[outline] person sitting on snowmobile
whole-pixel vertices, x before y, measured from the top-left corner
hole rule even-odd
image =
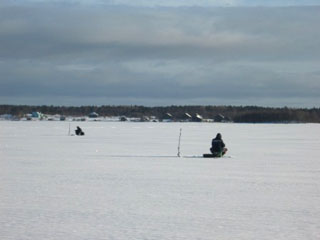
[[[75,134],[79,136],[83,136],[84,134],[84,133],[80,127],[78,125],[76,131],[75,129]]]
[[[220,133],[219,132],[213,140],[212,138],[212,147],[210,149],[211,153],[215,156],[213,157],[221,157],[227,152],[227,148],[225,148],[225,145],[222,139],[222,137]]]

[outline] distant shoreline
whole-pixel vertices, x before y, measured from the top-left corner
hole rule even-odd
[[[18,120],[24,118],[39,118],[48,119],[59,116],[62,121],[64,117],[79,118],[87,118],[92,120],[102,118],[117,118],[121,121],[128,121],[128,119],[133,119],[136,121],[167,121],[180,122],[184,121],[189,122],[224,122],[247,123],[320,123],[320,108],[299,108],[279,107],[239,106],[219,106],[209,105],[203,106],[197,105],[152,107],[138,106],[134,105],[128,106],[121,105],[117,106],[106,105],[100,106],[50,106],[44,105],[40,106],[24,105],[0,105],[0,118]]]

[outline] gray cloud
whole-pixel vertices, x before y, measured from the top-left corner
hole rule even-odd
[[[156,7],[152,8],[115,6],[79,5],[67,6],[63,4],[27,4],[0,6],[0,99],[1,103],[60,104],[142,104],[146,105],[197,104],[254,104],[278,106],[318,106],[320,85],[319,63],[320,59],[320,32],[317,25],[320,21],[320,7],[266,7],[203,8],[199,7],[169,8]]]

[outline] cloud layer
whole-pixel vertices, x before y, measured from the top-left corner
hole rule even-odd
[[[4,103],[25,104],[56,104],[60,105],[117,104],[167,105],[176,104],[214,104],[286,106],[319,106],[320,76],[319,66],[320,60],[320,31],[317,26],[320,21],[320,7],[237,7],[225,8],[209,7],[136,7],[101,5],[73,5],[40,3],[42,4],[0,5],[0,101]]]

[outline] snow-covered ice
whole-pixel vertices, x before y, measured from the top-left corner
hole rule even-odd
[[[203,240],[254,240],[260,239],[285,240],[320,240],[320,124],[238,124],[206,123],[141,123],[119,122],[71,122],[72,131],[78,125],[87,133],[84,137],[68,136],[69,122],[17,122],[1,121],[0,126],[0,239],[5,240],[65,240],[174,240],[178,239]],[[222,133],[223,138],[229,150],[227,154],[230,158],[215,159],[199,158],[204,153],[209,152],[211,140],[218,132]],[[180,127],[182,128],[181,149],[181,158],[177,157],[177,151]]]

